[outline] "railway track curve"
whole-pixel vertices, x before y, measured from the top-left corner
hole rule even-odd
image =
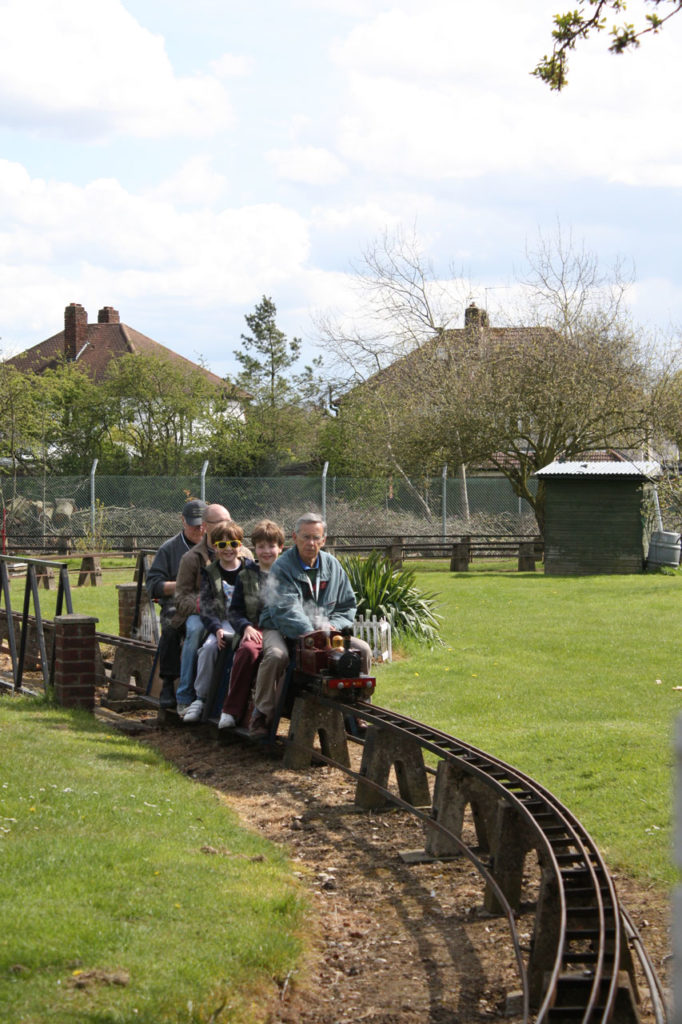
[[[506,915],[517,962],[524,1020],[555,1024],[601,1024],[638,1021],[640,1000],[635,960],[648,991],[655,1024],[666,1024],[669,1018],[664,991],[633,922],[619,902],[612,878],[593,839],[572,813],[552,793],[524,773],[464,741],[389,709],[363,702],[345,703],[302,691],[294,704],[284,764],[296,768],[315,756],[356,779],[356,806],[372,810],[392,802],[422,819],[425,832],[424,856],[436,858],[459,854],[468,857],[486,881],[485,909]],[[536,853],[541,879],[530,951],[525,960],[515,928],[525,857]],[[360,716],[367,725],[360,769],[353,770],[338,731],[353,716]],[[462,824],[467,807],[473,816],[479,854],[462,840]],[[389,788],[390,769],[394,769],[397,786]],[[426,765],[424,754],[436,759],[436,767]],[[429,787],[428,776],[435,776],[435,783]],[[312,745],[319,735],[319,751]]]

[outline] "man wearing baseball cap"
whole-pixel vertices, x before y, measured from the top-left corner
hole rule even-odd
[[[160,708],[174,708],[176,704],[174,682],[180,673],[181,644],[183,629],[172,626],[171,621],[176,613],[175,598],[176,579],[181,557],[202,539],[206,503],[198,499],[190,499],[184,506],[182,512],[182,531],[162,544],[155,556],[146,578],[146,586],[150,599],[159,602],[161,606],[161,638],[159,644],[159,669],[162,681],[162,688],[159,701]]]

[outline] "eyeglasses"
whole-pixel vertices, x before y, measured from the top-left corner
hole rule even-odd
[[[241,547],[241,542],[238,540],[218,540],[212,542],[213,547],[219,550],[229,547],[236,548],[234,549]]]

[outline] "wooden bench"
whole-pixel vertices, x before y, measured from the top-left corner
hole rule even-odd
[[[464,536],[452,545],[450,571],[462,572],[467,571],[475,553],[482,554],[491,557],[518,557],[518,571],[534,572],[536,567],[536,560],[541,560],[543,556],[543,543],[541,538],[501,537],[480,537],[476,538]]]
[[[466,571],[475,554],[479,557],[518,557],[518,571],[535,571],[535,563],[543,557],[543,542],[541,537],[531,537],[520,535],[462,535],[458,538],[437,539],[432,536],[414,540],[404,536],[371,538],[353,543],[337,543],[333,537],[328,538],[326,549],[334,555],[357,554],[367,554],[376,550],[381,551],[396,566],[402,566],[404,560],[412,558],[450,558],[450,571]]]
[[[102,585],[102,575],[101,564],[102,552],[91,552],[83,554],[80,567],[78,581],[77,585],[80,587],[89,584],[93,586],[98,586]]]

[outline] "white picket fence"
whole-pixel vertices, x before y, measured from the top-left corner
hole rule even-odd
[[[390,662],[392,658],[392,643],[390,622],[384,618],[379,619],[374,615],[366,620],[364,616],[358,616],[355,621],[353,629],[354,635],[366,641],[372,649],[373,661]]]

